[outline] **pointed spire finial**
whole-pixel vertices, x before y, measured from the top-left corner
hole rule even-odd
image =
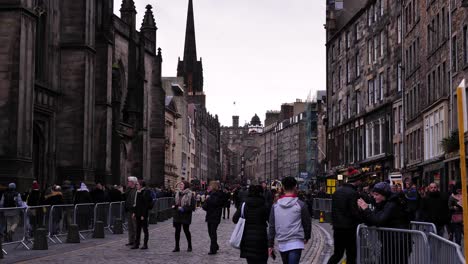
[[[187,63],[194,63],[194,60],[195,62],[197,58],[196,51],[196,43],[195,32],[194,19],[193,4],[192,0],[189,0],[187,16],[186,33],[185,39],[184,56],[183,60]]]
[[[146,11],[144,16],[141,28],[141,30],[148,29],[152,29],[152,30],[156,29],[155,19],[154,18],[152,10],[152,6],[148,4],[146,7]]]
[[[124,10],[136,10],[134,1],[132,0],[123,0],[121,6],[121,11]]]

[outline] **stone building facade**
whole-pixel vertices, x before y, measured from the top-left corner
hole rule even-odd
[[[399,64],[401,60],[401,45],[398,41],[398,19],[402,10],[400,1],[377,0],[369,1],[351,1],[344,1],[344,6],[335,6],[332,0],[327,6],[327,102],[328,106],[327,145],[327,152],[330,176],[335,176],[342,173],[350,165],[360,167],[368,174],[382,180],[393,168],[393,153],[391,125],[393,103],[402,97],[402,91],[398,83]]]
[[[440,0],[429,1],[407,0],[390,1],[384,0],[364,1],[344,1],[344,10],[339,10],[330,2],[327,8],[327,91],[329,97],[328,104],[328,154],[331,167],[330,175],[339,174],[341,169],[351,165],[360,167],[371,175],[386,177],[394,175],[410,178],[415,182],[426,185],[433,181],[439,183],[444,190],[459,179],[458,158],[454,153],[445,153],[440,142],[457,129],[456,87],[467,77],[468,46],[466,1]],[[354,150],[347,147],[350,142],[357,148]],[[347,120],[354,125],[346,126]],[[350,141],[348,131],[353,134]],[[374,140],[376,133],[378,141]]]
[[[0,49],[0,177],[0,183],[17,182],[20,189],[26,189],[34,179],[38,179],[42,186],[59,183],[66,179],[91,183],[98,181],[111,184],[121,184],[127,175],[135,175],[152,184],[162,184],[164,172],[164,125],[164,92],[161,88],[161,53],[156,50],[156,26],[151,7],[148,5],[140,31],[136,31],[135,8],[133,0],[122,0],[120,18],[113,14],[113,1],[6,0],[0,3],[0,36],[4,41]]]

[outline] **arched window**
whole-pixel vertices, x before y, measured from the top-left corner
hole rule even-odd
[[[46,7],[43,0],[36,0],[36,5],[34,9],[37,16],[36,30],[35,53],[35,76],[36,80],[40,80],[42,81],[46,79],[46,61],[47,47],[46,43],[47,19]]]

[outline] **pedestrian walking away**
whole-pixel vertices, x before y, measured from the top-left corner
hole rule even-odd
[[[248,196],[244,206],[244,214],[245,224],[240,247],[240,257],[246,259],[248,264],[266,264],[268,259],[268,248],[267,225],[268,215],[269,209],[267,208],[263,194],[263,188],[259,185],[250,185]],[[238,221],[241,216],[241,207],[235,213],[233,216],[233,222],[237,224]]]
[[[135,200],[135,205],[132,217],[135,221],[136,225],[136,232],[135,239],[132,249],[138,249],[140,244],[141,232],[143,228],[144,236],[144,243],[141,249],[148,249],[149,232],[148,231],[148,219],[149,211],[152,207],[153,203],[152,204],[152,199],[150,191],[146,189],[146,184],[143,180],[141,183],[136,183],[137,190]]]
[[[271,210],[269,220],[269,233],[268,237],[269,241],[269,255],[273,254],[274,243],[275,239],[278,241],[278,247],[282,257],[283,264],[298,264],[305,244],[311,239],[311,219],[306,204],[298,199],[297,192],[297,182],[294,177],[287,177],[282,180],[282,182],[284,193],[272,207]]]
[[[129,176],[127,179],[127,190],[125,193],[125,209],[128,227],[128,244],[125,245],[128,246],[133,246],[136,238],[136,234],[135,232],[136,226],[136,222],[132,215],[133,214],[136,200],[136,184],[138,183],[138,179],[137,178],[133,176]]]
[[[334,245],[334,252],[331,258],[329,259],[328,264],[338,264],[346,251],[347,264],[355,264],[357,251],[356,248],[356,231],[357,227],[361,222],[361,217],[357,203],[359,196],[357,187],[361,185],[364,177],[356,168],[348,167],[347,183],[343,184],[332,196],[332,221]]]
[[[188,246],[187,251],[190,252],[192,251],[192,242],[190,230],[190,225],[192,221],[192,214],[195,209],[196,202],[195,199],[195,195],[190,189],[190,183],[186,181],[182,181],[179,185],[180,190],[176,191],[174,204],[172,207],[174,211],[173,220],[173,225],[175,229],[175,247],[173,252],[180,252],[180,237],[182,226],[187,240]]]
[[[210,240],[210,249],[208,254],[212,255],[216,254],[219,249],[219,246],[217,242],[217,228],[221,221],[222,209],[225,204],[225,198],[223,193],[220,189],[220,184],[216,181],[211,181],[208,188],[209,195],[202,207],[206,212],[206,216],[205,220],[207,223]]]

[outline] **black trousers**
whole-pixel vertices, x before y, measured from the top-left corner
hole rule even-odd
[[[227,219],[231,218],[230,217],[230,207],[224,207],[223,210],[223,220],[226,216],[226,210],[227,212]]]
[[[215,252],[219,250],[219,246],[217,243],[217,229],[219,224],[217,223],[208,223],[208,231],[211,243],[210,244],[210,252]]]
[[[333,233],[334,241],[334,253],[330,259],[329,258],[328,264],[338,264],[342,258],[346,250],[347,261],[346,259],[346,264],[355,264],[356,262],[357,249],[356,240],[356,229],[334,229]]]
[[[142,219],[141,221],[141,215],[140,217],[136,217],[136,233],[135,246],[139,246],[140,244],[141,231],[143,228],[144,236],[144,245],[147,245],[148,243],[149,236],[148,227],[148,220],[146,216],[143,221]]]
[[[188,243],[188,247],[191,248],[192,246],[191,241],[191,237],[190,228],[189,230],[190,225],[189,224],[173,223],[173,225],[175,228],[175,236],[176,248],[179,248],[180,237],[182,226]]]

